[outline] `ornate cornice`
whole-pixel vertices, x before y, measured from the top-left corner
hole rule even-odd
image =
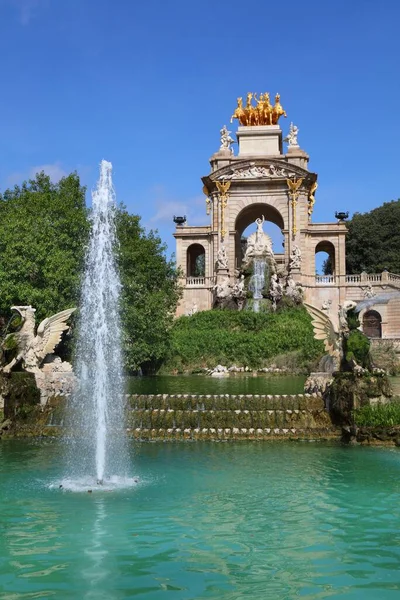
[[[252,158],[252,159],[234,161],[227,165],[202,178],[203,183],[210,192],[216,188],[216,182],[229,180],[233,183],[238,182],[242,183],[245,182],[261,182],[267,180],[275,180],[284,182],[288,179],[303,179],[305,185],[314,183],[318,176],[298,166],[281,159]]]

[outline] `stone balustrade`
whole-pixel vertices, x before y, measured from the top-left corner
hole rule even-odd
[[[215,283],[215,277],[196,277],[192,276],[186,278],[186,286],[189,287],[212,287]]]
[[[336,279],[334,275],[316,275],[315,280],[316,284],[318,285],[322,284],[323,285],[333,285],[336,283]]]

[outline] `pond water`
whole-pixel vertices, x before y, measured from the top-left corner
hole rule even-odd
[[[305,376],[257,375],[258,376],[240,374],[223,377],[215,377],[200,375],[161,376],[147,377],[137,377],[128,379],[128,392],[134,394],[229,394],[233,395],[238,394],[295,394],[304,392]]]
[[[57,489],[63,475],[61,443],[57,442],[3,440],[0,445],[0,597],[8,600],[37,599],[105,599],[191,600],[208,599],[239,600],[277,600],[308,599],[375,600],[398,599],[400,592],[400,454],[398,450],[358,448],[306,443],[222,443],[132,444],[132,475],[140,478],[135,487],[109,492],[98,488],[91,493],[74,493]]]

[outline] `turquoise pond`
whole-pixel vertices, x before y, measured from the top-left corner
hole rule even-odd
[[[0,597],[7,600],[56,599],[102,599],[106,600],[136,598],[152,600],[240,599],[267,600],[311,599],[372,600],[399,599],[400,593],[400,453],[397,449],[374,449],[312,443],[131,443],[132,475],[140,479],[133,487],[110,492],[98,488],[91,493],[62,491],[58,486],[63,477],[63,449],[60,442],[4,440],[0,442]]]
[[[260,374],[256,376],[244,374],[237,374],[218,378],[201,375],[188,375],[141,377],[130,378],[128,382],[128,392],[134,394],[232,394],[292,394],[303,393],[306,376],[298,376],[266,375]]]

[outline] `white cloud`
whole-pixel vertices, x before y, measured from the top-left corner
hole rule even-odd
[[[148,221],[148,226],[157,226],[166,223],[171,224],[174,216],[187,216],[187,225],[203,225],[207,224],[207,217],[205,213],[205,196],[197,196],[183,201],[179,199],[172,199],[163,186],[156,186],[153,190],[153,199],[149,201],[154,204],[155,213]]]
[[[30,179],[34,179],[37,173],[44,171],[50,178],[53,183],[57,183],[61,178],[68,175],[68,173],[62,166],[60,162],[56,162],[52,164],[45,164],[31,167],[24,172],[15,172],[8,175],[6,179],[6,183],[8,186],[12,186],[16,184],[21,184],[25,180]]]
[[[15,8],[18,13],[18,17],[21,25],[25,26],[29,24],[39,8],[44,7],[48,4],[48,0],[3,0],[3,3],[8,4]]]
[[[59,162],[52,164],[46,164],[33,167],[29,170],[29,178],[33,178],[37,175],[35,174],[43,171],[49,176],[52,182],[56,183],[63,177],[68,175],[67,171],[63,168]]]

